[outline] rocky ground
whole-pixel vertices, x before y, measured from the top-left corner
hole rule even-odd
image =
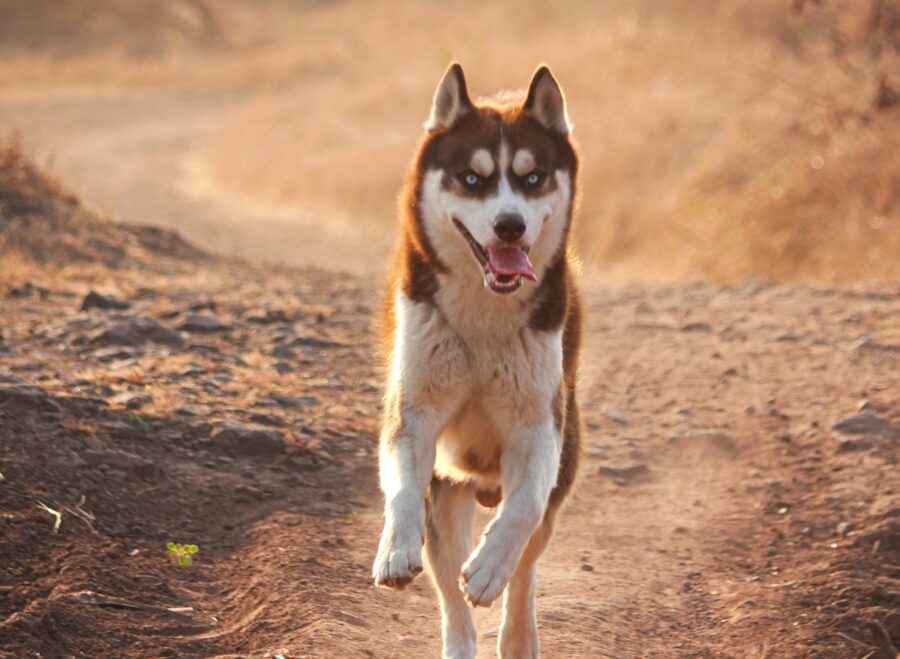
[[[400,594],[373,589],[368,575],[381,522],[375,467],[381,381],[373,322],[379,283],[325,272],[277,268],[212,257],[161,231],[156,242],[89,214],[57,188],[0,187],[0,224],[6,244],[0,253],[0,497],[0,652],[12,657],[168,656],[173,657],[435,657],[439,646],[437,605],[425,578]],[[585,453],[580,481],[541,565],[538,600],[544,654],[549,657],[789,657],[893,659],[900,644],[900,287],[793,287],[751,280],[737,287],[586,288],[587,332],[580,391],[585,420]],[[483,657],[493,656],[496,608],[477,612]],[[166,553],[167,541],[199,545],[192,566],[177,566]],[[123,254],[103,261],[81,251]],[[73,216],[81,217],[78,233],[65,229]]]

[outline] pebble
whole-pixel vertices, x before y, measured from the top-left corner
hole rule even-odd
[[[137,393],[126,392],[114,396],[112,400],[114,404],[123,406],[126,410],[135,410],[147,406],[153,402],[153,395],[146,393]]]
[[[100,362],[105,363],[124,360],[133,358],[136,354],[135,351],[119,347],[110,347],[96,350],[93,354],[95,359]]]
[[[284,453],[285,445],[283,438],[278,432],[263,427],[230,423],[224,423],[213,436],[213,443],[227,451],[238,455],[254,457],[273,457]]]
[[[328,339],[308,335],[296,336],[289,344],[294,347],[303,346],[301,347],[321,348],[323,349],[341,347],[345,344]]]
[[[602,476],[610,478],[619,485],[625,485],[650,471],[645,464],[633,461],[624,461],[604,464],[598,468],[598,473]]]
[[[630,415],[626,412],[621,410],[617,410],[607,410],[604,415],[609,419],[617,423],[624,425],[628,425],[630,422]]]
[[[693,430],[670,438],[669,443],[681,449],[694,449],[707,453],[731,458],[736,457],[738,450],[733,439],[725,433],[715,430]]]
[[[870,337],[866,337],[856,343],[853,347],[856,350],[865,350],[891,352],[900,352],[900,343],[892,344],[881,343]]]
[[[271,415],[259,413],[255,413],[250,415],[249,419],[253,422],[258,424],[276,426],[285,426],[286,422],[282,419]]]
[[[215,316],[211,314],[199,314],[193,313],[186,316],[184,320],[178,327],[180,330],[191,333],[208,333],[224,331],[230,329],[230,325],[221,321]]]
[[[832,426],[832,430],[845,435],[858,435],[875,436],[889,438],[900,438],[900,425],[893,423],[887,419],[869,411],[845,416],[837,420]]]
[[[135,316],[127,318],[96,334],[89,340],[92,345],[137,347],[144,343],[150,342],[175,347],[181,346],[184,342],[184,337],[177,331],[163,325],[151,318],[144,316]]]
[[[101,294],[92,290],[83,298],[80,308],[81,311],[86,311],[91,309],[112,310],[124,310],[130,308],[131,304],[128,302],[120,300],[114,297]]]
[[[5,384],[0,386],[0,405],[7,411],[14,410],[16,406],[34,409],[39,409],[56,413],[61,413],[62,409],[58,403],[51,399],[46,390],[39,386],[24,384]]]
[[[282,345],[278,345],[273,349],[272,354],[275,357],[282,359],[289,359],[294,357],[295,353],[293,349],[288,346]]]
[[[290,409],[294,409],[306,407],[312,405],[318,405],[319,399],[314,396],[292,396],[280,394],[272,394],[267,400],[283,408]]]
[[[110,468],[122,472],[126,475],[153,482],[161,480],[164,474],[162,469],[155,461],[124,451],[110,450],[108,451],[86,451],[81,456],[87,464],[95,466],[106,465]]]

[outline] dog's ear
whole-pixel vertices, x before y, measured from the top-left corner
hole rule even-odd
[[[470,111],[473,107],[468,95],[465,79],[462,68],[459,63],[453,62],[444,75],[436,90],[429,119],[425,122],[425,128],[429,131],[445,130],[450,128],[461,116]]]
[[[547,66],[542,65],[536,71],[530,84],[524,107],[525,114],[533,118],[546,128],[564,135],[568,134],[571,130],[571,125],[568,118],[564,96],[561,89]]]

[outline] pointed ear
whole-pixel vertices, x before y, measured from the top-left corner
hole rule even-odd
[[[453,62],[444,75],[436,90],[429,119],[425,122],[425,128],[429,131],[435,131],[450,128],[459,118],[473,107],[468,95],[466,84],[462,68],[459,63]]]
[[[571,124],[569,123],[564,96],[561,89],[547,66],[541,66],[535,73],[530,84],[528,94],[524,106],[525,113],[533,118],[546,128],[564,135],[571,131]]]

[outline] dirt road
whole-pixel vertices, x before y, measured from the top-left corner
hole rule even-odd
[[[156,273],[150,261],[135,272],[74,270],[63,279],[38,274],[4,291],[0,370],[1,556],[8,570],[0,587],[0,650],[11,656],[188,656],[432,657],[439,649],[437,608],[426,578],[400,594],[373,589],[368,576],[381,520],[374,461],[380,398],[371,320],[378,289],[369,279],[212,259]],[[891,657],[900,641],[900,484],[895,477],[900,428],[900,288],[774,286],[752,280],[733,289],[709,285],[611,290],[587,286],[587,336],[579,395],[584,409],[585,455],[579,483],[539,569],[538,608],[545,657]],[[198,216],[220,231],[207,206],[191,206],[168,184],[178,177],[146,178],[147,168],[130,169],[141,153],[168,163],[176,145],[192,142],[194,123],[179,134],[160,127],[158,139],[127,139],[127,126],[108,124],[121,141],[110,144],[86,127],[59,158],[96,149],[109,160],[69,164],[86,188],[116,194],[116,211],[198,232]],[[194,567],[169,565],[163,548],[169,539],[201,546]],[[483,657],[494,657],[497,606],[477,614]],[[129,308],[78,310],[90,287],[112,293]],[[146,180],[159,184],[158,194],[130,194]],[[244,242],[249,234],[229,231],[218,240]],[[135,150],[117,170],[114,155]],[[134,115],[149,111],[147,103],[136,103]]]
[[[20,132],[28,152],[67,182],[93,207],[124,221],[150,223],[179,231],[188,239],[217,253],[292,265],[368,274],[379,273],[394,238],[361,222],[349,228],[323,215],[295,205],[267,206],[217,186],[207,173],[204,157],[204,141],[223,126],[248,98],[250,93],[147,91],[120,90],[96,93],[45,90],[41,92],[11,92],[0,96],[0,126],[8,126]]]

